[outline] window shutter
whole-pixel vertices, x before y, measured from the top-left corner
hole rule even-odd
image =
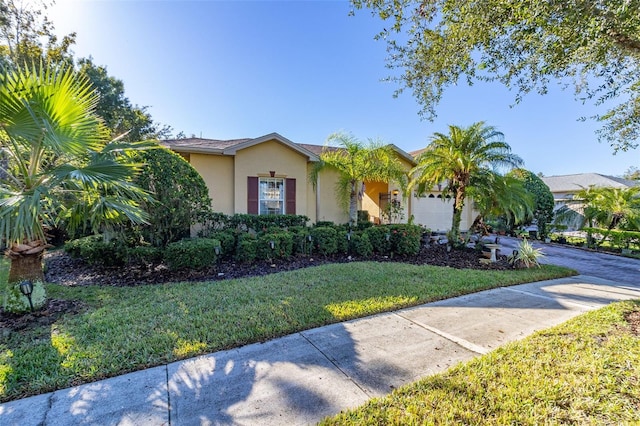
[[[258,177],[253,177],[249,176],[247,182],[248,182],[247,191],[248,198],[247,201],[247,214],[259,214],[258,207],[259,198],[258,189]]]
[[[286,207],[285,214],[296,214],[296,179],[292,178],[287,178],[285,184],[285,197]]]

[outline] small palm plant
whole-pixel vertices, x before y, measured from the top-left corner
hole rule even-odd
[[[539,259],[543,258],[545,256],[542,251],[542,249],[535,249],[527,239],[523,239],[519,245],[517,250],[514,250],[513,254],[507,257],[509,262],[514,268],[530,268],[534,266],[540,267]]]

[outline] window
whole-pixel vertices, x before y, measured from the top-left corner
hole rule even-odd
[[[256,176],[247,176],[247,214],[296,214],[296,178],[260,178]]]
[[[269,214],[285,214],[285,190],[284,179],[280,178],[259,178],[259,209],[258,214],[262,215]]]

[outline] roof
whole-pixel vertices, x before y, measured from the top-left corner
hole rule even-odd
[[[274,132],[257,138],[248,138],[228,140],[222,140],[198,138],[172,139],[162,141],[161,144],[169,148],[174,151],[184,153],[195,153],[225,155],[234,155],[240,150],[268,141],[274,140],[296,151],[302,155],[307,157],[308,161],[318,161],[318,156],[301,144],[297,144]]]
[[[542,181],[549,187],[552,193],[565,193],[576,192],[580,190],[585,189],[591,186],[599,187],[618,188],[626,188],[640,185],[640,182],[596,173],[585,173],[581,174],[563,175],[557,176],[541,177]]]
[[[282,136],[277,133],[272,133],[256,138],[248,138],[228,140],[223,140],[199,138],[171,139],[161,141],[161,144],[176,152],[189,153],[215,154],[220,155],[235,155],[237,151],[266,141],[275,140],[289,147],[307,157],[309,161],[318,161],[322,152],[326,150],[339,150],[343,148],[324,145],[302,144],[295,143]],[[413,165],[416,164],[413,157],[395,145],[391,144],[389,146],[400,156]]]

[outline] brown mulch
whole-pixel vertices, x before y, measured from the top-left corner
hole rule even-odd
[[[505,256],[499,256],[499,261],[491,264],[480,264],[480,253],[472,249],[446,251],[445,245],[435,245],[428,247],[424,247],[417,256],[404,257],[398,256],[376,256],[366,259],[341,255],[327,257],[321,256],[297,256],[287,260],[276,260],[272,262],[256,262],[248,264],[225,261],[216,266],[200,270],[171,271],[164,265],[148,265],[141,267],[107,267],[88,264],[81,260],[72,258],[63,251],[55,251],[45,255],[45,277],[47,282],[68,286],[98,285],[113,286],[133,286],[141,284],[157,284],[174,282],[215,280],[267,275],[273,273],[332,263],[343,263],[362,260],[369,260],[381,262],[402,262],[414,264],[425,264],[463,269],[506,269],[510,268]]]
[[[19,315],[15,314],[5,313],[0,306],[0,337],[4,337],[12,332],[40,326],[48,326],[54,323],[64,314],[78,314],[85,306],[82,302],[74,300],[65,300],[49,299],[43,308],[34,312]]]
[[[631,332],[636,336],[640,336],[640,311],[634,311],[627,315],[626,320],[631,328]]]

